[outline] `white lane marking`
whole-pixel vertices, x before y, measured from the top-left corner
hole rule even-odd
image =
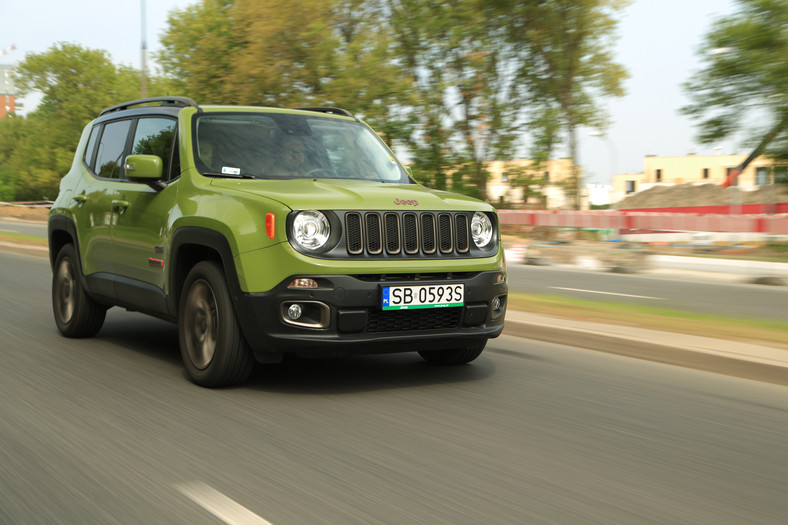
[[[572,288],[558,287],[552,287],[552,288],[561,290],[601,294],[619,296],[627,297],[648,299],[657,300],[663,300],[663,298],[648,296],[618,293],[592,290]]]
[[[197,482],[175,484],[175,488],[190,499],[229,525],[272,525],[270,522],[255,514],[228,497],[204,483]]]

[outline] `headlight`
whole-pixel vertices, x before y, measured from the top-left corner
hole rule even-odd
[[[330,229],[329,221],[323,213],[319,211],[310,210],[298,212],[293,221],[292,226],[292,235],[295,242],[302,248],[308,250],[317,250],[323,247],[329,239]]]
[[[479,248],[484,248],[489,245],[493,237],[493,229],[492,222],[486,213],[476,212],[471,222],[471,231],[474,243]]]

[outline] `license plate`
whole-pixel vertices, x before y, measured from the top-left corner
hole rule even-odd
[[[382,310],[390,310],[425,309],[432,308],[459,307],[464,305],[464,284],[448,284],[444,285],[386,286],[382,288]]]

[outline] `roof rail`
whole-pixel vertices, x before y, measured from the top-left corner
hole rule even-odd
[[[109,113],[128,109],[133,106],[153,103],[158,102],[163,106],[171,106],[184,107],[189,106],[194,107],[198,107],[197,103],[191,99],[186,97],[172,96],[168,97],[157,97],[134,100],[104,109],[99,116],[102,116]]]
[[[328,107],[301,107],[293,109],[308,111],[319,112],[323,113],[339,115],[355,118],[353,114],[346,110],[338,108]]]

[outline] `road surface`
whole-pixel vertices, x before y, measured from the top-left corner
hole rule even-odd
[[[10,220],[0,217],[0,233],[6,232],[9,233],[17,233],[21,234],[41,237],[46,239],[47,235],[47,224],[43,222],[24,221],[14,220]]]
[[[0,523],[187,523],[191,525],[224,523],[295,524],[501,524],[526,523],[783,524],[788,511],[788,390],[783,387],[505,336],[491,342],[483,356],[467,367],[434,367],[409,354],[316,361],[299,360],[257,370],[246,386],[208,391],[188,382],[179,361],[175,326],[116,308],[110,311],[105,327],[95,339],[71,340],[58,336],[49,308],[49,266],[46,258],[0,253],[0,343],[3,359],[0,380]]]
[[[518,292],[578,298],[587,300],[673,309],[705,314],[765,320],[788,321],[788,287],[759,285],[742,283],[733,283],[716,280],[699,280],[695,277],[689,278],[677,271],[674,278],[641,274],[616,274],[599,271],[579,270],[563,267],[547,267],[520,265],[508,265],[509,289]]]

